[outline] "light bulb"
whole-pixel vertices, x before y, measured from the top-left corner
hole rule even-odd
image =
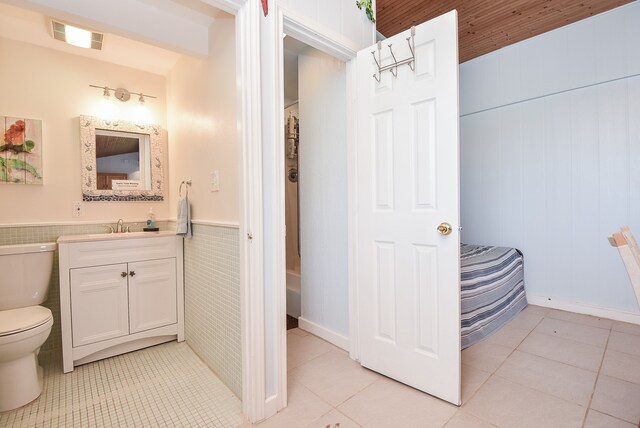
[[[106,97],[101,100],[99,107],[98,116],[106,120],[113,120],[115,117],[116,107],[112,101],[109,97]]]
[[[65,32],[65,36],[66,42],[72,45],[83,48],[91,48],[91,40],[92,36],[91,32],[80,28],[74,27],[70,25],[66,25]]]
[[[141,125],[146,125],[151,123],[151,114],[148,108],[143,104],[145,103],[141,103],[135,108],[134,115],[134,122]]]

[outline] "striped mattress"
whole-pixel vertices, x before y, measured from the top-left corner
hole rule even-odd
[[[517,249],[502,247],[482,246],[461,244],[461,347],[464,349],[489,336],[518,314],[523,309],[527,306],[524,285],[523,256]]]

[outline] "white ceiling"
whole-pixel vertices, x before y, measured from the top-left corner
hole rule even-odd
[[[198,0],[70,0],[63,2],[56,0],[0,0],[0,37],[16,40],[94,59],[121,65],[166,76],[181,55],[207,56],[208,52],[209,28],[217,18],[230,16]],[[105,33],[102,51],[79,48],[53,39],[50,34],[50,17],[86,28]],[[115,10],[118,2],[126,1],[128,7]],[[61,9],[52,8],[51,4],[61,4]]]

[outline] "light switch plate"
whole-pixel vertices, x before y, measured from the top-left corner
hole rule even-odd
[[[212,171],[211,176],[210,188],[211,192],[218,192],[220,187],[219,180],[219,172],[217,169]]]

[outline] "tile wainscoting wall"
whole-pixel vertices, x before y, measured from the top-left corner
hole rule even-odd
[[[196,353],[237,396],[241,397],[242,388],[240,295],[239,278],[239,253],[238,228],[199,224],[193,224],[193,238],[185,240],[185,333],[188,344]],[[102,223],[90,224],[79,224],[12,226],[0,226],[0,245],[10,245],[45,242],[56,242],[59,236],[98,233],[106,231]],[[58,252],[56,250],[50,282],[48,300],[43,304],[53,312],[54,322],[51,334],[42,348],[42,353],[55,353],[56,361],[61,362],[61,342]],[[175,229],[175,221],[157,221],[161,230]]]
[[[193,227],[193,237],[185,240],[184,250],[185,264],[185,335],[188,344],[196,353],[238,397],[242,397],[241,319],[240,314],[239,255],[239,231],[237,227],[232,227],[195,223]]]

